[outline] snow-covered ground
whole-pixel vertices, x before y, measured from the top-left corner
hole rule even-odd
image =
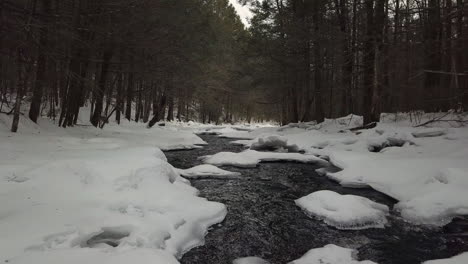
[[[206,164],[251,167],[263,161],[277,161],[281,160],[335,165],[343,170],[334,173],[326,172],[326,176],[345,186],[356,187],[371,187],[393,197],[399,201],[392,210],[398,210],[405,219],[414,223],[442,226],[458,215],[468,215],[468,127],[457,127],[458,123],[442,122],[431,123],[429,127],[414,127],[407,115],[385,115],[375,128],[353,131],[348,128],[361,125],[363,119],[354,115],[317,124],[313,122],[276,127],[271,125],[233,125],[219,126],[171,122],[148,130],[143,124],[124,122],[119,126],[110,123],[102,130],[86,125],[65,129],[59,128],[49,120],[40,120],[38,126],[21,117],[19,134],[9,133],[10,117],[0,114],[0,197],[4,202],[0,210],[0,261],[12,263],[88,263],[176,263],[181,254],[202,243],[209,226],[222,221],[226,214],[226,206],[197,196],[198,192],[183,177],[230,177],[239,175],[210,165],[204,165],[185,170],[178,170],[168,164],[162,150],[199,148],[206,143],[194,133],[206,133],[241,139],[234,142],[253,148],[240,153],[223,152],[202,158]],[[351,250],[331,245],[320,249],[313,249],[294,263],[372,263],[367,261],[359,262],[353,259]],[[467,263],[467,253],[452,258],[426,263]],[[323,206],[339,205],[352,202],[349,198],[339,196]],[[258,258],[239,259],[240,263],[260,263]],[[423,122],[430,116],[421,116],[417,122]],[[383,216],[388,211],[377,206]]]
[[[313,122],[293,124],[281,127],[265,127],[247,131],[219,130],[220,136],[242,138],[234,143],[260,148],[263,141],[266,148],[275,148],[272,143],[277,143],[279,148],[295,145],[307,154],[312,154],[322,158],[329,159],[332,164],[343,170],[335,173],[326,173],[327,176],[345,186],[352,187],[371,187],[400,201],[395,207],[406,220],[416,223],[440,226],[448,223],[456,215],[468,215],[468,137],[468,127],[460,126],[460,122],[434,122],[422,127],[413,127],[417,123],[421,123],[442,116],[445,120],[468,119],[466,115],[451,115],[437,114],[421,114],[417,116],[405,114],[390,114],[382,116],[382,120],[375,128],[352,131],[348,129],[362,125],[362,117],[352,115],[337,119],[328,119],[319,124]],[[253,165],[258,162],[258,158],[249,150],[237,155],[222,153],[217,154],[205,161],[212,164],[233,164],[236,159],[238,163]],[[269,138],[278,140],[264,140]]]
[[[0,209],[0,262],[32,264],[73,263],[158,263],[163,264],[178,263],[177,259],[181,254],[202,243],[209,226],[222,221],[226,214],[226,207],[222,204],[208,201],[197,196],[198,192],[168,163],[161,149],[180,149],[193,148],[206,143],[191,132],[190,128],[174,124],[148,129],[142,124],[124,122],[121,126],[109,124],[103,131],[90,126],[79,126],[65,129],[59,128],[49,120],[40,120],[38,126],[22,117],[18,134],[9,133],[10,121],[8,116],[1,114],[0,119],[0,198],[2,202]]]

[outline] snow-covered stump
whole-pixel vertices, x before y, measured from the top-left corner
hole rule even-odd
[[[181,176],[192,179],[207,178],[217,178],[221,179],[226,178],[230,178],[237,177],[241,175],[239,172],[233,172],[221,169],[209,164],[205,164],[197,166],[187,169],[177,169],[178,172]]]
[[[342,195],[332,191],[322,190],[310,194],[295,201],[296,205],[305,211],[308,215],[316,217],[324,221],[325,223],[338,229],[349,230],[355,230],[371,228],[383,228],[387,222],[386,216],[388,215],[389,211],[388,206],[374,202],[364,197],[352,195]]]
[[[306,254],[299,259],[293,261],[288,264],[375,264],[377,263],[367,260],[361,261],[355,260],[356,250],[341,247],[331,244],[330,244],[321,248],[317,248],[309,250]]]

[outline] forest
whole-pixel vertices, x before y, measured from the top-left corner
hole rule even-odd
[[[433,112],[450,110],[460,112],[468,109],[468,2],[460,0],[241,0],[241,4],[249,6],[253,14],[248,26],[244,25],[228,0],[14,0],[0,0],[0,114],[13,115],[11,131],[17,131],[19,118],[28,118],[35,122],[41,117],[53,119],[59,127],[70,127],[77,124],[80,108],[86,106],[91,109],[89,119],[92,125],[103,128],[112,118],[119,124],[122,119],[147,123],[149,127],[162,120],[198,121],[204,123],[222,123],[274,121],[284,124],[298,122],[317,121],[352,114],[363,115],[365,124],[380,120],[380,113],[420,111]]]
[[[0,0],[0,264],[456,264],[468,264],[468,0]]]

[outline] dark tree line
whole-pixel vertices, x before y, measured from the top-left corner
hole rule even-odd
[[[0,112],[14,115],[12,130],[16,132],[20,115],[37,123],[39,116],[46,116],[57,121],[59,126],[66,127],[77,125],[81,107],[88,106],[91,110],[89,120],[95,127],[103,127],[111,116],[119,123],[122,118],[138,122],[147,122],[151,126],[161,119],[171,120],[230,121],[236,109],[244,109],[249,107],[232,107],[244,96],[237,91],[244,81],[240,68],[243,59],[241,51],[247,37],[247,32],[228,0],[74,0],[0,0],[0,91],[1,99]]]
[[[315,120],[321,121],[326,117],[336,117],[351,113],[362,114],[366,123],[378,120],[381,112],[421,110],[429,111],[466,110],[468,106],[468,2],[460,0],[273,0],[245,1],[254,6],[255,16],[252,20],[251,33],[251,63],[258,92],[257,96],[277,108],[275,115],[281,115],[281,123]]]
[[[376,121],[382,112],[421,110],[429,111],[466,110],[468,106],[468,4],[461,0],[240,0],[251,5],[254,15],[247,30],[227,0],[0,0],[0,113],[13,116],[12,132],[17,130],[19,118],[28,118],[35,122],[41,117],[53,118],[61,128],[77,125],[83,105],[91,110],[88,118],[91,124],[102,128],[112,117],[119,124],[122,119],[147,123],[150,128],[159,120],[194,120],[202,122],[220,122],[276,120],[282,123],[317,120],[354,113],[363,115],[366,123]]]

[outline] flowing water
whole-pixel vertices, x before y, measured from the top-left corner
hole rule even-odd
[[[181,264],[230,264],[236,258],[248,256],[257,256],[265,259],[274,264],[286,263],[300,257],[310,249],[320,247],[330,243],[359,250],[358,260],[371,260],[381,264],[416,264],[426,260],[449,257],[468,250],[468,219],[462,218],[441,229],[430,229],[409,224],[404,221],[394,211],[389,218],[389,224],[385,229],[341,230],[328,226],[322,221],[309,217],[294,204],[294,200],[318,190],[329,190],[344,194],[352,194],[362,196],[387,205],[392,208],[396,201],[389,197],[371,189],[359,189],[345,188],[325,177],[319,176],[315,171],[318,167],[313,165],[287,162],[261,163],[257,168],[238,168],[227,166],[222,168],[242,173],[242,177],[234,179],[200,179],[191,181],[193,186],[200,190],[200,195],[210,200],[223,203],[227,206],[228,214],[223,222],[214,226],[206,236],[205,245],[193,249],[184,255]],[[171,165],[180,168],[188,168],[200,164],[198,157],[223,151],[242,152],[242,147],[229,144],[231,140],[207,135],[201,137],[210,144],[201,149],[165,152]]]

